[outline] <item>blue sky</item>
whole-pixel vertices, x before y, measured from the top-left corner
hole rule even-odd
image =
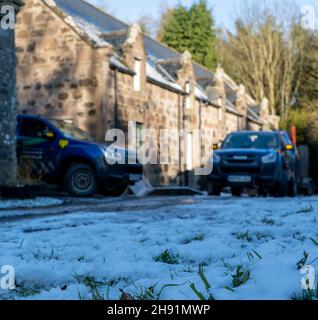
[[[108,12],[109,11],[122,20],[130,22],[137,20],[140,16],[145,15],[151,15],[155,18],[157,18],[162,9],[166,6],[171,6],[176,5],[180,2],[185,5],[191,5],[195,0],[134,0],[136,1],[128,0],[119,0],[115,1],[107,0],[87,0],[96,4],[105,3],[105,8],[106,6]],[[213,9],[213,13],[218,25],[221,26],[227,26],[231,24],[231,15],[234,15],[233,8],[235,4],[241,2],[240,0],[211,0],[208,1]]]
[[[196,0],[119,0],[115,1],[111,0],[87,0],[93,3],[105,3],[105,6],[109,12],[113,14],[118,18],[127,22],[132,22],[137,20],[140,16],[149,14],[156,18],[162,9],[167,5],[172,6],[181,3],[188,6]],[[235,8],[244,5],[245,0],[208,0],[208,2],[213,9],[213,14],[218,27],[232,28],[235,15]],[[306,5],[317,5],[317,0],[287,0],[287,3],[293,4],[294,3],[300,7]],[[271,0],[278,3],[281,0]],[[257,2],[264,0],[252,0]]]

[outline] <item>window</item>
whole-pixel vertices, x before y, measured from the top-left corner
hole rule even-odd
[[[191,83],[188,81],[187,81],[185,86],[186,98],[185,102],[186,108],[187,110],[191,109],[191,96],[190,96],[192,88],[191,87]]]
[[[62,132],[65,137],[69,139],[75,139],[83,141],[94,141],[94,139],[87,133],[76,127],[71,123],[61,120],[51,120],[51,123]]]
[[[20,131],[20,136],[24,137],[35,138],[45,138],[47,137],[47,133],[50,131],[48,126],[45,123],[38,120],[32,119],[24,119],[21,126]]]
[[[135,60],[134,70],[135,74],[133,80],[133,86],[135,91],[140,91],[141,89],[141,61],[136,59]]]
[[[186,103],[185,101],[186,105],[186,109],[188,110],[191,109],[191,97],[190,96],[186,96]]]
[[[279,142],[275,133],[242,133],[238,134],[233,134],[228,136],[223,145],[223,149],[229,149],[233,148],[234,149],[238,148],[245,149],[277,149],[279,146]]]

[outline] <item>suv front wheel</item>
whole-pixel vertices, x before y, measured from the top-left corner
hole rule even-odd
[[[96,175],[93,169],[89,165],[83,164],[74,164],[69,167],[66,173],[65,180],[65,184],[68,191],[72,194],[76,196],[83,197],[88,197],[93,195],[97,190],[97,180]]]

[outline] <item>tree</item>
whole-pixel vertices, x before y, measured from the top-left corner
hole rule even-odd
[[[206,0],[201,0],[197,3],[193,4],[190,8],[180,5],[172,9],[169,9],[163,14],[160,25],[158,35],[159,40],[166,44],[170,47],[181,53],[187,50],[191,53],[195,61],[211,69],[216,66],[215,39],[214,21],[210,9],[207,4]]]
[[[142,32],[146,35],[147,35],[151,36],[153,32],[154,24],[154,19],[149,15],[141,15],[136,22],[140,25]]]
[[[304,57],[303,62],[303,71],[300,77],[300,87],[298,101],[298,106],[301,110],[306,111],[316,111],[318,104],[318,34],[316,33],[308,32],[306,44],[306,48]]]
[[[269,99],[271,114],[279,114],[282,118],[286,119],[291,107],[295,102],[300,90],[300,79],[302,72],[305,49],[305,32],[300,26],[299,20],[294,12],[285,12],[285,20],[283,18],[284,3],[281,7],[277,2],[275,7],[269,7],[268,5],[254,4],[244,7],[244,12],[242,12],[236,22],[236,29],[235,33],[228,32],[226,38],[221,41],[221,46],[223,55],[220,57],[226,70],[237,82],[244,83],[250,95],[259,101],[265,96]]]

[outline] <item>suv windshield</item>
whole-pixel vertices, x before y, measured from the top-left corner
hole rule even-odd
[[[228,136],[224,142],[221,148],[227,149],[231,148],[250,149],[275,149],[279,147],[279,143],[276,135],[271,133],[247,133],[245,134],[236,134]]]
[[[73,126],[73,125],[62,120],[50,120],[53,125],[61,131],[66,138],[73,139],[88,141],[93,141],[94,139],[88,134],[80,129]]]

